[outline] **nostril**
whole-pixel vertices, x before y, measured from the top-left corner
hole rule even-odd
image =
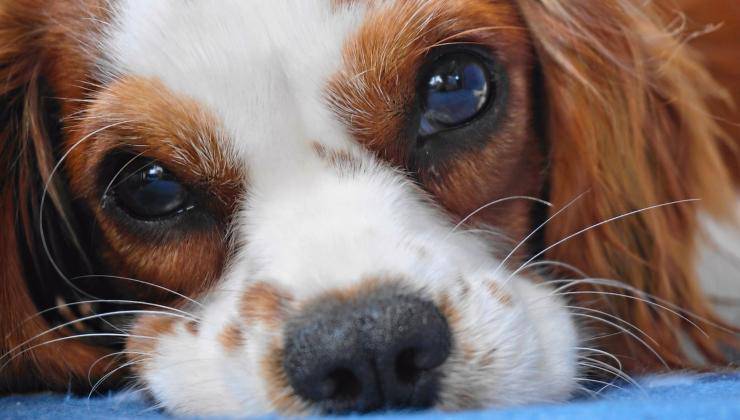
[[[362,394],[362,383],[355,373],[349,369],[343,368],[337,368],[329,373],[321,386],[321,394],[326,399],[330,399],[339,402],[352,402],[357,400]]]
[[[408,348],[401,351],[397,357],[395,363],[395,368],[396,376],[401,383],[412,384],[416,383],[423,368],[418,365],[418,351],[414,348]]]

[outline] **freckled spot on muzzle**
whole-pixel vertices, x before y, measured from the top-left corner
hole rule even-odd
[[[281,326],[288,304],[292,299],[288,294],[269,284],[264,282],[257,282],[250,286],[241,298],[240,307],[240,312],[246,324],[256,322],[260,322],[271,328],[277,328]]]
[[[230,322],[232,323],[227,324],[218,336],[218,341],[227,352],[232,352],[239,348],[243,344],[245,339],[239,324],[235,322]]]

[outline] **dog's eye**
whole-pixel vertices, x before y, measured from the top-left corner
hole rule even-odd
[[[422,80],[421,105],[421,119],[419,127],[419,135],[425,136],[463,125],[472,120],[484,110],[496,87],[491,81],[488,65],[477,54],[471,53],[458,52],[444,55],[435,60],[424,75]]]
[[[166,217],[178,213],[187,209],[190,202],[190,195],[187,189],[167,170],[157,162],[150,162],[145,165],[127,165],[134,166],[131,170],[124,169],[121,175],[122,181],[118,182],[114,190],[118,204],[126,210],[130,215],[142,219],[153,219]]]

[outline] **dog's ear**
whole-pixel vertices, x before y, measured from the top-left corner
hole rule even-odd
[[[40,335],[51,327],[43,316],[36,316],[41,306],[48,307],[54,305],[54,291],[61,278],[51,267],[45,249],[54,254],[55,249],[76,249],[71,220],[66,216],[69,203],[63,198],[63,177],[48,182],[56,160],[55,153],[61,134],[55,104],[45,77],[49,64],[45,55],[45,8],[39,1],[15,0],[0,2],[0,239],[0,352],[0,391],[22,391],[42,388],[66,391],[68,387],[87,382],[88,367],[102,354],[100,350],[75,339],[64,339],[53,344],[41,344],[64,337],[59,329]],[[40,227],[42,210],[47,236],[46,248],[40,242]],[[48,183],[45,209],[40,208],[42,192]],[[32,293],[32,288],[44,292],[40,298]]]
[[[650,298],[625,290],[589,285],[588,290],[630,295],[624,298],[611,295],[596,308],[622,318],[652,339],[645,339],[671,367],[695,366],[681,344],[687,336],[709,363],[724,363],[719,345],[737,340],[714,325],[723,325],[700,290],[694,263],[697,245],[698,215],[702,210],[717,216],[730,216],[728,205],[735,201],[731,179],[720,150],[725,137],[707,104],[711,101],[728,99],[725,91],[712,78],[685,43],[685,35],[678,32],[680,14],[658,10],[654,3],[624,0],[601,2],[587,0],[551,1],[520,0],[519,4],[535,43],[544,81],[547,140],[551,149],[549,175],[550,191],[554,212],[584,192],[583,197],[546,226],[545,242],[554,246],[547,253],[547,259],[568,263],[594,278],[619,280],[654,296]],[[624,365],[633,369],[658,369],[662,365],[657,358],[626,334],[611,335],[604,346],[622,357]],[[709,336],[663,306],[670,301],[700,325]],[[553,244],[580,230],[621,215],[625,217],[598,226],[558,245]],[[592,305],[599,295],[586,293],[575,295],[580,305]],[[652,209],[648,207],[694,198],[702,201],[672,204]],[[555,274],[565,278],[574,278],[574,272],[563,269]]]

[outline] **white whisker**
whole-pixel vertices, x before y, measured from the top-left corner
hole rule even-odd
[[[655,205],[628,212],[602,221],[582,229],[563,238],[548,246],[531,257],[510,274],[505,283],[509,281],[529,264],[545,253],[557,246],[575,237],[602,225],[616,221],[633,215],[654,209],[679,204],[700,201],[700,199],[684,199]]]
[[[509,196],[489,202],[481,206],[469,214],[456,224],[451,230],[450,234],[454,232],[462,225],[466,222],[472,217],[476,214],[485,209],[491,206],[504,202],[513,200],[518,199],[530,200],[536,202],[549,206],[551,206],[551,203],[541,199],[535,197],[527,196]]]
[[[131,122],[129,121],[119,121],[95,130],[84,136],[69,148],[55,165],[52,169],[42,191],[42,194],[39,207],[39,221],[40,237],[43,249],[50,263],[59,276],[74,290],[84,296],[92,298],[97,298],[83,291],[73,284],[69,280],[58,265],[54,260],[48,245],[44,231],[43,221],[45,201],[52,181],[55,175],[68,156],[81,144],[95,135],[105,130],[124,124]],[[70,226],[67,226],[70,231],[72,230]],[[67,224],[69,223],[65,220]]]
[[[83,322],[88,320],[102,318],[119,315],[136,314],[159,315],[163,315],[186,319],[186,320],[198,322],[196,319],[175,313],[164,311],[138,310],[124,310],[120,311],[116,311],[92,315],[73,320],[56,326],[46,330],[36,335],[7,351],[5,355],[1,356],[0,360],[10,354],[39,338],[50,333],[79,322]],[[15,355],[13,358],[28,351],[34,346]],[[0,369],[0,370],[8,363],[6,362]],[[13,359],[11,358],[8,362]]]
[[[615,315],[604,312],[596,309],[585,307],[574,306],[570,305],[566,305],[565,308],[573,310],[584,310],[590,312],[599,314],[622,323],[632,328],[643,335],[657,346],[659,343],[655,339],[633,324]]]
[[[134,335],[126,333],[88,333],[86,334],[82,334],[62,337],[44,342],[38,344],[27,348],[22,351],[15,354],[2,365],[0,367],[0,371],[1,371],[16,358],[39,347],[63,341],[85,338],[96,337],[113,337],[132,338],[149,339],[156,340],[160,338],[156,337],[144,336],[138,335]],[[7,356],[10,352],[9,352],[2,356],[3,357]]]
[[[587,192],[583,192],[577,196],[560,209],[553,214],[544,221],[533,230],[514,247],[506,256],[500,263],[494,272],[494,276],[498,274],[499,271],[517,250],[531,238],[535,234],[540,230],[548,223],[560,214],[569,208],[583,197]]]
[[[203,307],[203,304],[196,300],[171,289],[158,284],[145,281],[133,278],[120,276],[110,275],[93,274],[91,275],[85,275],[77,276],[69,280],[73,280],[89,278],[97,278],[95,277],[123,280],[145,285],[149,286],[165,291],[188,301],[200,307]]]
[[[575,312],[571,314],[574,316],[578,316],[583,317],[607,324],[627,334],[636,340],[646,348],[668,369],[670,368],[666,362],[655,349],[637,335],[620,325],[610,321],[593,315]]]

